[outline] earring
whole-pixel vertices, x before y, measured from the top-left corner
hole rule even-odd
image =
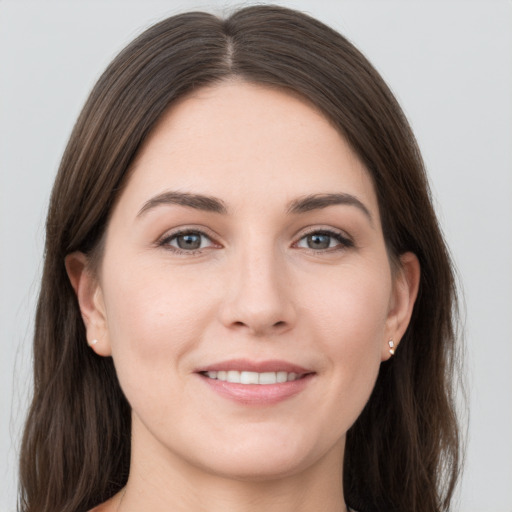
[[[389,353],[392,355],[394,355],[395,352],[394,343],[392,339],[391,338],[388,342],[389,348]]]
[[[97,344],[98,342],[98,340],[97,339],[93,339],[89,344],[91,347]]]

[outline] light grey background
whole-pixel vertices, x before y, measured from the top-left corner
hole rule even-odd
[[[392,87],[412,123],[430,173],[437,209],[465,289],[467,362],[470,397],[470,424],[466,469],[456,510],[471,512],[512,512],[512,257],[512,2],[503,0],[467,1],[374,0],[344,1],[293,0],[275,2],[302,9],[337,28],[363,50]],[[144,28],[169,14],[199,8],[220,13],[235,2],[205,1],[34,1],[0,1],[0,415],[0,511],[15,510],[16,464],[20,431],[30,388],[30,349],[34,307],[41,268],[45,211],[53,178],[72,125],[93,83],[117,51]]]

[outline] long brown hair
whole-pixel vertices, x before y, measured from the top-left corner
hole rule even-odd
[[[450,259],[435,216],[422,160],[411,129],[390,90],[364,56],[340,34],[305,14],[275,6],[255,6],[239,10],[224,20],[205,13],[186,13],[166,19],[144,32],[116,57],[94,87],[73,130],[54,185],[48,213],[44,269],[37,311],[34,341],[34,393],[24,432],[21,457],[19,510],[23,512],[83,512],[112,496],[127,482],[130,456],[130,407],[121,391],[111,358],[99,357],[87,347],[84,327],[76,298],[65,271],[64,256],[78,250],[100,259],[102,237],[114,202],[122,189],[137,151],[168,106],[194,89],[232,77],[293,91],[310,100],[338,128],[364,163],[374,183],[379,202],[383,230],[391,260],[396,262],[400,254],[412,250],[420,260],[422,277],[412,319],[395,357],[382,365],[371,399],[347,436],[343,481],[346,499],[356,510],[392,510],[396,512],[438,512],[448,510],[460,468],[459,431],[454,410],[453,378],[457,363],[455,326],[456,292]]]

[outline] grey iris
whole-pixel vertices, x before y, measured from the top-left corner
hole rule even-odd
[[[324,249],[329,248],[330,242],[330,236],[325,234],[313,234],[307,236],[307,244],[309,248],[314,249]]]
[[[192,233],[182,234],[177,237],[177,244],[179,248],[184,249],[192,250],[200,248],[201,244],[201,235]]]

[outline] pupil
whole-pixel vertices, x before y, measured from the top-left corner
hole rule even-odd
[[[309,248],[318,249],[325,249],[329,247],[330,241],[330,236],[328,235],[318,234],[308,235],[308,246]]]
[[[184,234],[186,235],[181,235],[177,237],[177,243],[179,248],[191,250],[200,248],[201,242],[201,236],[196,234]]]

